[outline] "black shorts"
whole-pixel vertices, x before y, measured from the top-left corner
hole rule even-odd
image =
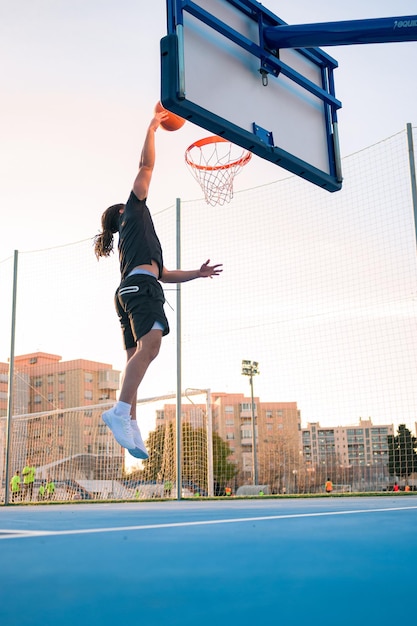
[[[124,346],[126,350],[135,347],[138,341],[151,330],[154,323],[158,322],[165,328],[162,332],[163,336],[169,334],[169,325],[163,307],[165,300],[164,293],[161,285],[156,278],[145,274],[134,274],[121,282],[115,294],[115,307],[121,324]]]

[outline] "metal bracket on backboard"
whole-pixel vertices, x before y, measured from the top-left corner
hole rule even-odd
[[[262,141],[266,144],[272,147],[274,147],[273,133],[264,129],[255,123],[253,123],[253,133]]]
[[[265,58],[267,57],[261,56],[261,67],[259,71],[262,77],[262,82],[264,86],[268,86],[268,74],[272,74],[277,78],[282,70],[274,63],[272,63]]]

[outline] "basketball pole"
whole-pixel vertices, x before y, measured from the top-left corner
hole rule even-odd
[[[412,124],[408,122],[406,126],[407,134],[407,138],[409,159],[410,177],[411,188],[413,209],[414,221],[414,227],[415,233],[416,243],[417,245],[417,191],[416,172],[413,139]]]
[[[8,380],[8,397],[7,420],[6,440],[5,451],[5,499],[4,504],[7,505],[9,504],[10,460],[10,447],[12,428],[13,400],[14,392],[14,362],[15,340],[16,314],[17,275],[18,261],[18,251],[14,250],[14,257],[13,284],[12,307],[11,338]]]
[[[405,16],[329,22],[294,25],[282,25],[266,27],[263,32],[265,41],[269,47],[277,50],[285,48],[305,48],[321,46],[333,46],[363,44],[406,42],[417,40],[417,15]]]
[[[176,357],[177,380],[176,399],[176,470],[177,500],[181,500],[182,496],[181,450],[181,439],[182,435],[181,428],[181,414],[182,392],[182,385],[181,374],[182,370],[181,347],[181,284],[177,282],[176,289],[176,328],[177,334]],[[181,269],[181,201],[178,197],[176,200],[176,268]]]

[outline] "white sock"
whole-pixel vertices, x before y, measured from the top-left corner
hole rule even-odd
[[[117,401],[114,407],[116,413],[124,417],[130,416],[131,406],[131,405],[125,402],[121,401]]]

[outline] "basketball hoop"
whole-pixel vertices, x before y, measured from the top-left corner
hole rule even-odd
[[[220,136],[209,136],[193,143],[187,149],[185,153],[185,161],[192,174],[200,185],[207,203],[213,206],[217,204],[222,205],[233,198],[233,184],[234,178],[249,161],[252,155],[249,151],[237,146]]]

